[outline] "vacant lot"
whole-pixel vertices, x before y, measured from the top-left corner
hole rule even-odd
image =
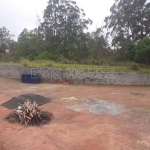
[[[43,96],[52,98],[51,102],[40,107],[46,111],[53,112],[54,118],[50,124],[39,127],[26,127],[16,124],[11,124],[5,121],[4,117],[12,111],[0,106],[0,150],[71,150],[150,150],[150,87],[120,86],[102,86],[76,85],[54,84],[41,84],[33,85],[20,83],[20,81],[0,77],[0,105],[13,97],[28,93],[39,94]],[[103,113],[97,114],[93,114],[89,112],[88,107],[85,103],[86,100],[102,100],[109,103],[113,103],[119,106],[122,106],[123,110],[120,114],[115,115]],[[67,97],[76,97],[74,98],[67,99]]]

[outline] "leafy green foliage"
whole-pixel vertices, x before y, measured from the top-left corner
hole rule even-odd
[[[7,48],[6,44],[2,43],[1,42],[0,49],[0,53],[5,53],[5,51]]]
[[[74,57],[75,55],[79,54],[79,56],[83,56],[85,54],[83,50],[87,50],[87,41],[85,41],[87,34],[84,33],[84,30],[88,28],[87,26],[93,22],[89,19],[85,19],[85,15],[84,11],[77,6],[75,1],[69,0],[48,0],[48,5],[44,12],[44,21],[39,28],[39,33],[46,41],[53,50],[54,51],[53,53],[57,55],[57,56],[62,55],[66,58]]]
[[[24,29],[22,33],[19,36],[17,46],[17,52],[20,56],[27,57],[29,55],[37,56],[44,48],[44,41],[39,37],[35,31],[37,29],[29,31],[26,29]]]
[[[36,59],[43,60],[56,60],[56,56],[51,53],[50,53],[47,51],[46,51],[42,53],[37,56]]]
[[[115,2],[111,8],[110,11],[111,11],[111,15],[105,18],[106,25],[105,27],[109,29],[112,29],[111,35],[115,36],[121,33],[123,33],[127,39],[132,41],[135,42],[149,35],[150,35],[150,28],[149,30],[150,19],[149,14],[150,16],[150,2],[147,0],[115,0]]]
[[[132,63],[131,69],[134,70],[139,70],[140,69],[138,65],[135,63],[133,65]]]
[[[150,38],[148,37],[144,38],[144,39],[139,41],[137,44],[136,48],[135,61],[141,63],[150,64]]]
[[[96,59],[100,59],[107,56],[108,51],[107,47],[108,49],[108,42],[106,37],[104,37],[103,32],[101,28],[99,28],[94,32],[92,33],[92,37],[90,42],[91,56]]]
[[[6,29],[8,28],[3,27],[1,28],[0,29],[0,46],[3,42],[4,44],[8,38],[9,40],[10,35],[9,32],[10,31]]]
[[[7,54],[0,53],[0,62],[10,62],[19,63],[20,61],[20,59],[19,54],[18,56],[15,52],[11,52]]]
[[[27,29],[24,29],[19,36],[17,43],[12,39],[13,35],[4,27],[0,29],[0,61],[6,62],[9,61],[19,62],[20,58],[26,59],[22,62],[23,66],[28,66],[30,61],[34,63],[39,62],[45,66],[52,66],[56,63],[53,62],[60,62],[54,66],[65,68],[67,64],[68,65],[73,64],[98,65],[113,66],[127,66],[129,68],[124,68],[125,71],[139,71],[146,68],[140,67],[146,64],[150,65],[150,30],[149,26],[150,22],[150,2],[147,0],[115,0],[114,5],[110,8],[111,15],[105,18],[105,27],[97,28],[94,32],[90,33],[88,31],[88,26],[92,24],[92,20],[87,19],[83,9],[81,9],[77,6],[75,1],[71,0],[49,0],[46,8],[44,12],[43,22],[38,18],[39,22],[39,26],[33,30],[28,31]],[[110,47],[108,40],[110,42],[109,36],[113,39]],[[10,50],[10,53],[5,53],[6,48]],[[133,64],[133,62],[140,63],[142,64]],[[105,35],[107,29],[109,32]],[[41,61],[46,61],[46,64]],[[139,70],[137,66],[140,66]]]
[[[34,56],[31,54],[30,53],[27,57],[27,59],[31,61],[35,60]]]
[[[126,55],[126,59],[130,61],[134,61],[136,49],[135,47],[136,47],[134,43],[130,42],[126,43],[125,47]]]
[[[11,38],[15,35],[10,34],[10,32],[6,27],[2,27],[1,29],[0,27],[0,53],[5,53],[5,50],[9,48],[10,50],[14,50],[15,44],[15,43]]]
[[[26,59],[22,59],[24,60],[21,60],[21,66],[25,67],[29,67],[30,61]]]
[[[127,41],[128,43],[127,39],[126,39],[124,34],[120,33],[118,36],[114,37],[112,41],[112,45],[115,49],[117,51],[118,59],[121,60],[125,60],[125,48]]]

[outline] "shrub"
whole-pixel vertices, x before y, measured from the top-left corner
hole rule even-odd
[[[80,64],[91,65],[102,65],[106,63],[107,62],[103,59],[99,59],[101,60],[90,58],[92,59],[84,59],[79,61]]]
[[[43,60],[56,60],[56,56],[46,51],[42,53],[37,56],[36,59]]]
[[[150,38],[148,37],[144,38],[143,40],[141,40],[137,43],[136,50],[135,61],[140,63],[149,64],[150,64]]]
[[[67,64],[75,64],[76,62],[75,61],[71,61],[63,56],[61,56],[63,55],[59,56],[58,60],[60,63]]]
[[[11,52],[7,54],[0,53],[0,61],[3,62],[13,62],[18,63],[20,60],[19,56],[14,52]]]
[[[134,70],[139,70],[140,69],[138,65],[138,64],[135,63],[131,65],[131,69]]]
[[[27,56],[27,59],[31,61],[35,60],[34,59],[34,56],[31,54]]]
[[[21,61],[21,65],[24,67],[28,67],[30,62],[28,61],[30,60],[24,59],[22,60]]]
[[[45,65],[47,67],[52,67],[53,66],[53,62],[51,61],[47,61]]]
[[[126,56],[127,60],[132,61],[134,61],[135,53],[135,44],[133,43],[126,43],[125,48],[126,52]]]

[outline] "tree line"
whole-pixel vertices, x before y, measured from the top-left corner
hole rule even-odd
[[[150,64],[150,2],[147,0],[115,0],[114,4],[110,9],[111,14],[105,18],[104,22],[104,26],[98,28],[91,33],[88,31],[88,27],[93,24],[91,19],[87,19],[84,10],[78,7],[75,1],[71,0],[49,0],[46,9],[44,10],[43,21],[38,20],[40,23],[38,27],[32,30],[24,29],[20,34],[17,41],[13,41],[13,36],[8,29],[4,27],[0,28],[0,59],[17,61],[21,58],[25,58],[31,60],[39,59],[59,61],[64,61],[64,63],[74,62],[79,63],[91,63],[99,65],[100,64],[109,61],[113,62],[124,61],[124,62],[129,61],[146,64]],[[10,54],[5,54],[6,49],[10,50]],[[112,43],[108,42],[112,38]]]

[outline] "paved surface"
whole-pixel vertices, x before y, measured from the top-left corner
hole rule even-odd
[[[41,150],[150,150],[150,87],[120,86],[98,86],[57,84],[42,84],[34,85],[20,83],[20,81],[8,79],[0,77],[0,104],[1,104],[9,100],[13,97],[17,97],[23,94],[36,94],[52,98],[51,102],[40,107],[45,110],[53,113],[54,118],[50,124],[39,127],[28,127],[26,128],[17,124],[11,124],[2,119],[12,111],[0,106],[0,150],[34,150],[32,149]],[[124,111],[116,115],[113,115],[106,112],[95,114],[89,112],[89,108],[97,104],[96,100],[102,100],[108,104],[114,104],[120,111],[120,106],[123,106]],[[88,103],[87,100],[95,100]],[[66,99],[72,97],[70,100]]]

